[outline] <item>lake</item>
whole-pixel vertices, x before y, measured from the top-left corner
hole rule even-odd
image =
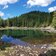
[[[0,30],[0,37],[2,37],[2,35],[5,35],[13,37],[13,38],[17,38],[26,42],[33,44],[38,44],[41,43],[39,44],[43,43],[41,44],[46,43],[51,43],[56,41],[56,33],[51,33],[46,31],[34,30],[13,30],[9,29],[11,30]]]

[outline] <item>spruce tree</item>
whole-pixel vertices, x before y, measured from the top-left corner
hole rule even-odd
[[[55,29],[56,27],[56,10],[54,13],[53,11],[53,16],[52,25]]]

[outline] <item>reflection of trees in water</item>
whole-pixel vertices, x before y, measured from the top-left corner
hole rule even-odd
[[[46,37],[47,38],[48,37],[50,37],[48,38],[53,37],[54,34],[49,33],[49,32],[37,30],[16,30],[11,29],[7,30],[0,30],[0,37],[3,35],[11,36],[17,38],[28,37],[32,38],[30,37],[34,38],[34,37],[38,39],[42,39]],[[55,34],[55,36],[56,36],[56,35]]]
[[[0,38],[3,34],[4,36],[4,30],[0,30]]]

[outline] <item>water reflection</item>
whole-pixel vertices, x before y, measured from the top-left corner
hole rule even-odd
[[[21,39],[16,39],[10,36],[8,37],[7,35],[3,35],[1,38],[2,41],[4,42],[11,43],[17,45],[27,46],[29,44],[25,42],[20,40]]]

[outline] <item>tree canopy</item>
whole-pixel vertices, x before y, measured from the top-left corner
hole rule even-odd
[[[1,19],[1,16],[0,19],[0,27],[6,27],[6,26],[10,27],[14,26],[13,27],[17,26],[15,27],[46,27],[50,25],[53,25],[51,26],[56,27],[56,12],[49,13],[47,12],[34,11],[31,12],[27,13],[26,13],[19,16],[13,17],[14,18],[9,18],[6,20]]]

